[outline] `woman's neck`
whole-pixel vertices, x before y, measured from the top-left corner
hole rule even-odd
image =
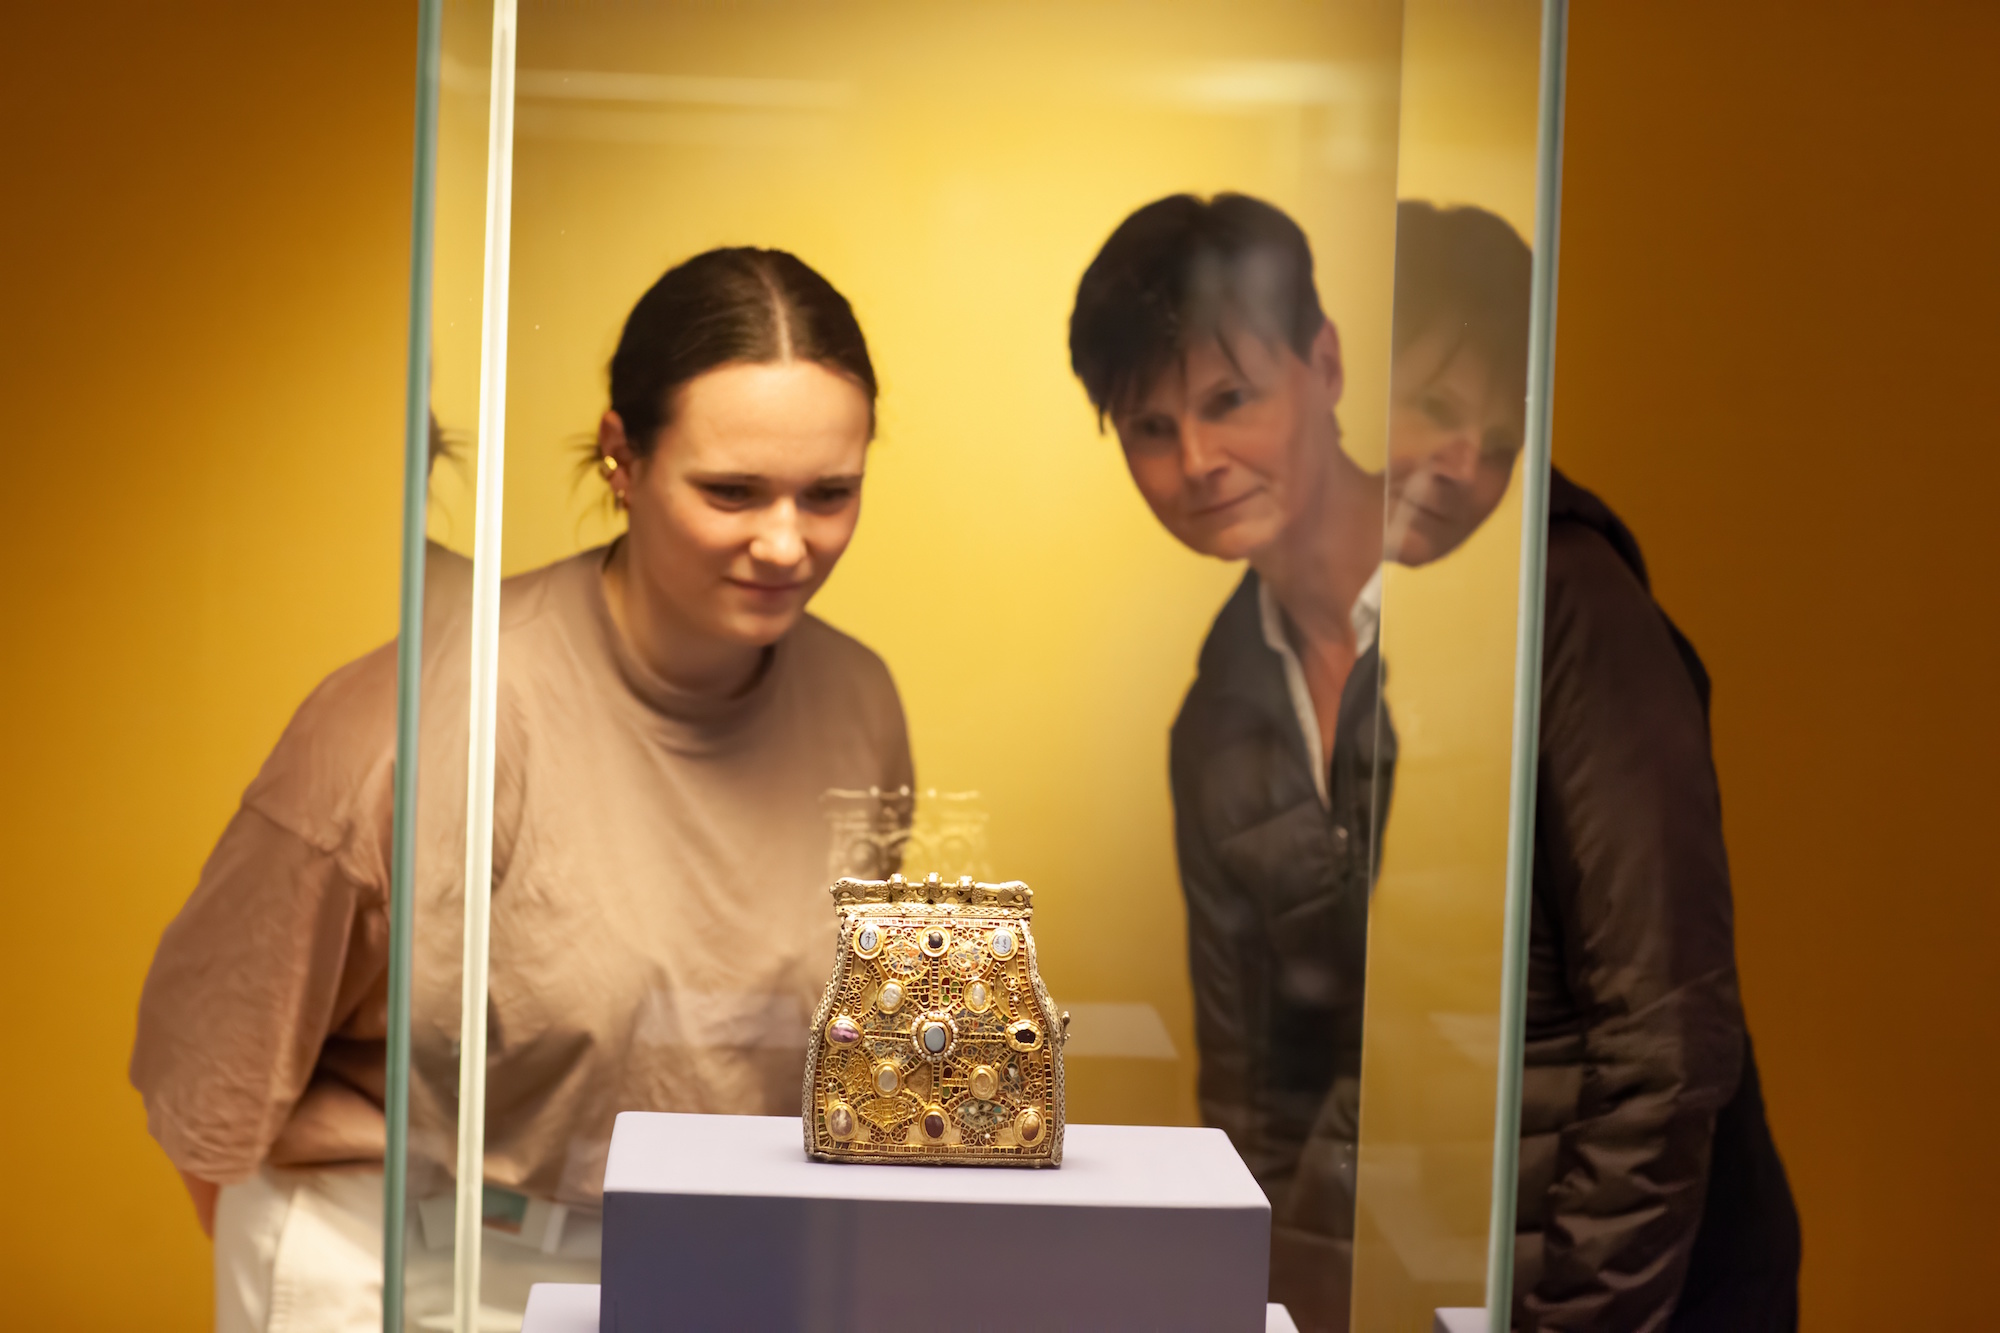
[[[1380,564],[1385,493],[1383,477],[1364,471],[1335,442],[1320,491],[1273,544],[1251,557],[1250,563],[1282,606],[1297,632],[1309,645],[1355,649],[1352,609]]]
[[[692,695],[726,699],[742,693],[756,680],[765,654],[761,647],[722,640],[700,632],[676,614],[668,600],[646,589],[644,579],[633,572],[630,536],[618,540],[602,569],[602,585],[612,619],[627,646],[650,671],[676,689]]]

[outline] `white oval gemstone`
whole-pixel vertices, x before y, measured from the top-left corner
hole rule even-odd
[[[999,958],[1009,958],[1015,950],[1016,944],[1015,936],[1009,928],[1001,927],[993,932],[991,943],[992,953]]]
[[[899,1083],[898,1072],[894,1066],[885,1064],[877,1069],[875,1080],[878,1091],[886,1095],[896,1093]]]
[[[873,926],[864,926],[857,935],[857,947],[864,951],[870,951],[876,948],[879,943],[880,937],[877,929]]]
[[[991,1001],[988,986],[982,981],[974,981],[966,987],[966,1003],[973,1011],[984,1011]]]
[[[902,985],[894,981],[889,981],[883,985],[878,997],[878,1005],[883,1012],[894,1012],[902,1003],[904,996]]]

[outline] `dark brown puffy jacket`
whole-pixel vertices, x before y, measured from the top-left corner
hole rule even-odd
[[[1708,678],[1692,648],[1652,601],[1636,541],[1597,499],[1556,473],[1552,484],[1516,1269],[1516,1327],[1540,1330],[1785,1330],[1794,1326],[1799,1237],[1789,1190],[1767,1128],[1736,987],[1728,876],[1707,727]],[[1226,1130],[1274,1203],[1272,1298],[1289,1304],[1305,1329],[1346,1326],[1371,825],[1370,774],[1382,780],[1374,818],[1386,815],[1396,746],[1389,718],[1376,716],[1377,674],[1372,653],[1357,663],[1341,702],[1327,807],[1320,805],[1278,660],[1262,642],[1253,572],[1218,615],[1172,735],[1172,780],[1194,990],[1203,1120]]]
[[[1556,472],[1551,491],[1517,1231],[1515,1326],[1535,1330],[1787,1330],[1795,1327],[1800,1226],[1766,1119],[1737,987],[1730,883],[1708,724],[1709,678],[1692,646],[1653,601],[1641,552],[1628,529],[1594,496]]]

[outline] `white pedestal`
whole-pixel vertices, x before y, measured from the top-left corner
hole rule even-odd
[[[1269,1207],[1260,1189],[1219,1130],[1164,1127],[1069,1125],[1061,1169],[841,1165],[809,1161],[792,1118],[627,1113],[619,1115],[606,1164],[602,1333],[648,1333],[664,1327],[853,1330],[929,1326],[974,1330],[1032,1327],[1256,1333],[1267,1328]]]
[[[532,1287],[520,1333],[598,1333],[600,1314],[600,1287],[596,1285],[572,1285],[543,1284]],[[1283,1306],[1272,1304],[1266,1307],[1265,1333],[1297,1333],[1296,1325]]]

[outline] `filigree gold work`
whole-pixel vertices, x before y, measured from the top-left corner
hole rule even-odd
[[[838,1162],[1015,1166],[1060,1166],[1064,1123],[1062,1050],[1069,1016],[1056,1010],[1039,976],[1031,924],[1032,892],[1024,883],[945,882],[935,873],[922,881],[841,879],[830,888],[841,921],[833,973],[812,1025],[802,1095],[805,1148],[814,1159]]]

